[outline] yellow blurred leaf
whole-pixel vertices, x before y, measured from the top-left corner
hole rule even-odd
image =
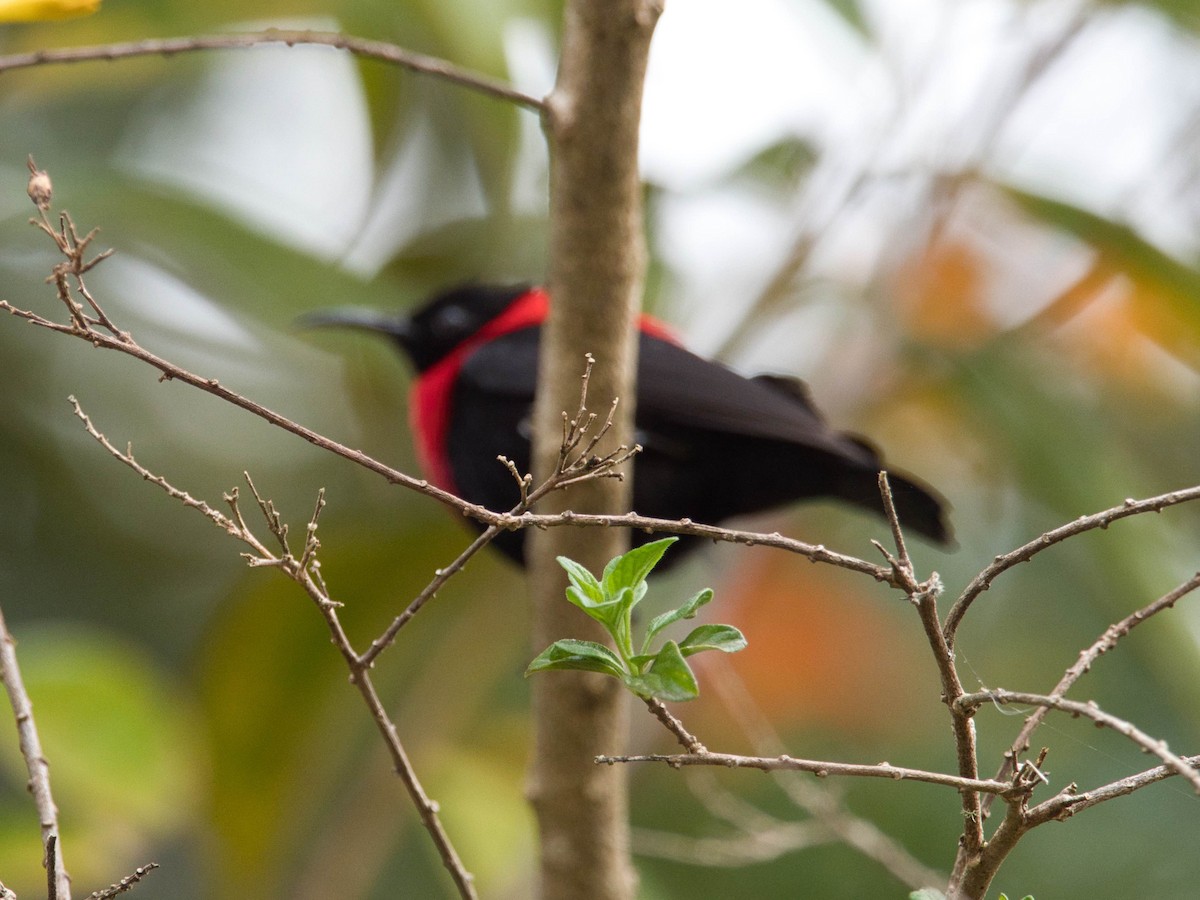
[[[99,9],[101,0],[0,0],[0,22],[29,22],[66,19],[93,13]]]

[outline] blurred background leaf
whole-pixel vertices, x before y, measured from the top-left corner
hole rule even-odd
[[[1200,69],[1194,4],[1028,0],[747,0],[734,11],[716,0],[668,4],[653,50],[642,142],[652,263],[647,302],[695,347],[745,370],[800,374],[835,424],[873,436],[894,463],[932,480],[953,503],[961,550],[950,556],[916,546],[918,565],[939,570],[951,594],[992,557],[1082,513],[1200,482]],[[143,897],[448,897],[446,880],[309,602],[271,572],[245,569],[228,539],[106,458],[72,418],[64,397],[74,392],[115,444],[132,441],[141,462],[213,503],[248,471],[297,528],[326,486],[323,564],[354,640],[364,645],[466,541],[454,517],[138,365],[11,322],[0,325],[0,597],[17,638],[62,809],[66,858],[79,889],[108,884],[152,858],[165,866],[137,888]],[[405,414],[408,372],[386,347],[353,335],[303,335],[291,325],[304,312],[341,303],[408,308],[436,286],[466,279],[537,280],[544,274],[546,156],[536,118],[453,87],[321,48],[279,48],[6,72],[0,79],[0,297],[54,315],[50,247],[27,223],[25,156],[52,172],[57,202],[118,252],[90,281],[112,316],[149,348],[392,464],[415,471]],[[696,659],[702,692],[686,723],[714,749],[752,751],[744,725],[754,703],[795,756],[952,768],[932,666],[912,613],[879,587],[761,550],[717,547],[651,585],[648,617],[712,584],[711,619],[737,624],[750,643],[735,659]],[[523,583],[502,560],[475,559],[379,662],[378,681],[431,794],[487,897],[529,896],[534,838],[521,794],[527,750]],[[959,661],[974,686],[1044,690],[1107,625],[1195,572],[1200,511],[1182,507],[1086,536],[1004,576],[973,610],[960,634]],[[265,26],[336,28],[443,56],[543,94],[553,79],[561,4],[511,0],[107,3],[96,17],[0,30],[1,52]],[[1166,783],[1028,838],[995,885],[1012,896],[1192,898],[1200,864],[1181,849],[1200,809],[1185,788]],[[1190,599],[1107,654],[1077,691],[1186,751],[1197,746],[1200,614]],[[638,862],[646,898],[902,896],[900,883],[844,846],[778,847],[751,864],[714,866],[688,842],[671,860],[648,851]],[[635,825],[685,838],[740,837],[711,801],[721,790],[786,823],[805,818],[775,781],[738,771],[701,775],[645,768],[632,771]],[[955,798],[926,785],[835,784],[849,808],[897,837],[926,867],[948,869],[959,824]],[[1095,786],[1148,765],[1119,737],[1054,718],[1043,733],[1052,785]],[[4,746],[3,881],[23,893],[42,889],[36,823],[10,739]],[[816,505],[747,523],[868,556],[879,522]],[[989,708],[978,717],[986,768],[997,764],[1022,717]],[[634,717],[634,749],[669,750],[672,742],[649,717]]]

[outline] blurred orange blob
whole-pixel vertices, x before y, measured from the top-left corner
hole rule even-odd
[[[909,332],[925,343],[962,350],[975,347],[986,341],[998,329],[985,307],[986,263],[971,246],[961,242],[945,239],[930,245],[923,246],[920,253],[907,260],[895,273],[893,290],[897,309]]]
[[[922,633],[915,614],[895,591],[862,578],[862,585],[855,585],[852,577],[781,552],[747,552],[732,579],[717,591],[724,604],[720,618],[744,630],[749,649],[727,658],[761,709],[776,725],[803,724],[840,731],[912,733],[915,715],[923,716],[939,702],[931,662],[922,658]]]
[[[1196,385],[1195,363],[1200,362],[1195,349],[1196,324],[1179,315],[1171,298],[1157,284],[1116,272],[1100,259],[1093,268],[1108,275],[1105,283],[1094,286],[1084,302],[1073,302],[1072,314],[1063,321],[1056,335],[1075,358],[1099,377],[1142,393],[1177,393],[1183,398],[1191,395]]]

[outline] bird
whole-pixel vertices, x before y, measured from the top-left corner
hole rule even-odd
[[[684,349],[665,323],[644,314],[640,319],[635,414],[636,441],[642,448],[633,461],[632,509],[642,516],[714,524],[808,499],[831,498],[884,515],[877,478],[885,463],[867,439],[833,429],[815,407],[806,384],[798,378],[765,373],[750,378]],[[428,481],[477,505],[504,512],[520,500],[518,484],[496,457],[505,456],[522,473],[530,471],[531,424],[541,329],[552,299],[540,286],[465,283],[440,291],[409,315],[351,306],[310,313],[300,321],[306,327],[345,327],[383,334],[408,358],[417,373],[411,388],[409,415],[419,462]],[[947,503],[934,489],[908,473],[891,470],[889,478],[899,522],[938,545],[953,545]],[[514,562],[524,563],[524,531],[504,531],[493,544]],[[635,532],[635,546],[656,536]]]

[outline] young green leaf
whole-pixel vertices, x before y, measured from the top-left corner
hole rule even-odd
[[[606,623],[606,627],[612,636],[622,654],[626,656],[632,653],[632,619],[631,610],[639,598],[637,592],[633,589],[626,587],[621,589],[616,596],[614,613],[611,621]]]
[[[646,644],[643,648],[645,651],[650,640],[666,627],[679,620],[694,618],[700,607],[711,601],[713,594],[712,589],[704,589],[676,609],[664,613],[654,618],[649,625],[646,635]]]
[[[557,561],[565,569],[572,584],[581,594],[593,603],[601,603],[604,598],[604,593],[599,582],[587,568],[565,556],[558,556]],[[585,608],[585,604],[577,603],[581,608]]]
[[[684,657],[707,650],[736,651],[746,647],[745,637],[736,628],[726,625],[704,625],[693,629],[680,645],[671,640],[654,653],[649,652],[652,639],[673,622],[694,618],[700,608],[712,600],[712,589],[704,589],[677,608],[656,617],[651,622],[640,653],[635,654],[632,631],[632,610],[648,593],[647,577],[676,538],[669,537],[634,549],[609,561],[599,580],[583,566],[565,557],[557,558],[571,581],[566,591],[567,599],[605,627],[616,643],[616,650],[591,641],[561,640],[554,643],[529,664],[526,674],[551,669],[571,669],[597,672],[620,678],[631,690],[643,697],[674,701],[693,700],[699,693],[698,682]]]
[[[657,564],[669,546],[679,539],[675,537],[668,537],[633,549],[609,562],[604,571],[601,586],[605,593],[610,595],[623,587],[635,588],[642,583]]]
[[[736,627],[720,624],[706,624],[697,627],[680,642],[680,650],[684,657],[708,650],[719,650],[726,653],[738,652],[747,646],[747,642],[743,634]]]
[[[572,585],[567,588],[566,594],[569,601],[584,611],[587,615],[600,622],[611,632],[622,615],[621,597],[607,599],[602,602],[593,602],[576,586]]]
[[[555,642],[535,658],[528,666],[525,673],[526,677],[535,672],[550,670],[579,670],[596,672],[613,676],[624,680],[627,674],[619,658],[607,647],[596,642],[568,639]]]
[[[650,673],[634,676],[626,676],[625,683],[636,693],[644,698],[653,698],[661,700],[679,702],[694,699],[699,695],[699,687],[694,674],[683,657],[678,646],[672,641],[668,641],[654,657]]]

